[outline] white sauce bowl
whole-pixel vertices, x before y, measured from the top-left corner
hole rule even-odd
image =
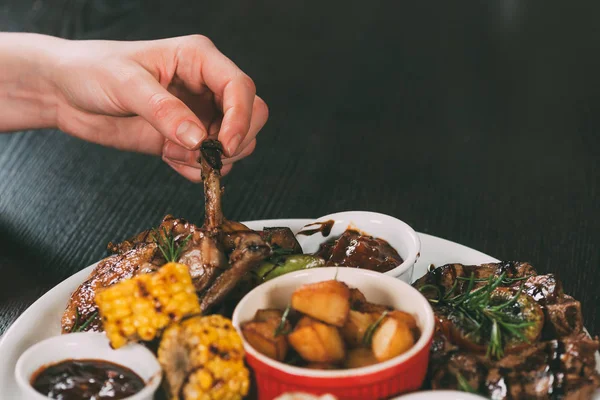
[[[51,337],[34,345],[23,353],[16,364],[15,377],[20,389],[23,398],[34,400],[45,400],[49,398],[36,391],[30,383],[33,374],[45,366],[71,359],[91,359],[108,361],[129,368],[139,376],[147,385],[139,392],[125,399],[128,400],[152,400],[155,392],[160,384],[162,377],[162,370],[155,356],[145,347],[139,344],[131,344],[115,350],[110,347],[109,342],[104,333],[82,332]]]
[[[325,236],[320,232],[309,235],[297,234],[296,237],[305,254],[312,254],[316,252],[321,244],[333,238],[339,237],[349,228],[354,228],[368,235],[385,240],[397,251],[403,261],[400,265],[384,273],[396,277],[411,284],[414,266],[420,255],[421,244],[418,235],[408,224],[396,218],[383,214],[364,211],[349,211],[336,213],[324,216],[318,219],[312,224],[306,226],[303,230],[308,230],[318,228],[318,223],[329,221],[335,221],[329,235]]]

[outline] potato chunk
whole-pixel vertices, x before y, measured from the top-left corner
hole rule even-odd
[[[367,302],[355,302],[353,309],[360,312],[365,313],[376,313],[380,315],[387,310],[389,312],[393,310],[391,307],[373,303]]]
[[[336,280],[330,280],[311,284],[303,285],[292,294],[291,305],[294,309],[317,320],[339,327],[344,326],[350,309],[350,291],[347,285]]]
[[[371,350],[367,348],[357,348],[349,351],[346,358],[344,362],[344,368],[358,368],[367,366],[372,365],[378,363],[378,361]]]
[[[278,309],[261,309],[256,311],[256,313],[253,320],[256,322],[262,322],[267,321],[271,319],[275,319],[279,321],[281,320],[284,312]]]
[[[371,313],[362,313],[358,311],[350,310],[348,318],[345,324],[341,329],[341,333],[345,341],[351,348],[358,347],[362,345],[364,335],[369,326],[375,322],[379,318],[379,314]]]
[[[386,317],[373,334],[372,343],[372,350],[377,360],[384,361],[400,355],[410,349],[414,344],[414,339],[411,330],[407,324],[399,319],[391,317]]]
[[[337,328],[305,316],[298,323],[294,331],[288,335],[288,342],[304,360],[315,363],[336,363],[342,361],[345,355],[345,348],[343,340]]]
[[[242,325],[242,334],[248,343],[259,352],[270,358],[280,361],[283,361],[288,351],[288,343],[285,335],[275,336],[275,331],[279,325],[279,321],[275,319],[270,319],[267,321],[256,321],[248,322]]]

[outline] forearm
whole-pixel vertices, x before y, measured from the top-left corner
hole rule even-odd
[[[42,35],[22,33],[0,33],[0,132],[14,131],[26,129],[33,129],[56,126],[57,88],[52,82],[51,71],[56,63],[55,58],[52,53],[57,52],[65,40]]]

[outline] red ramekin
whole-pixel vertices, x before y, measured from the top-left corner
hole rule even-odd
[[[421,337],[409,351],[392,359],[368,367],[340,370],[316,370],[287,365],[269,358],[258,352],[244,340],[247,361],[253,370],[260,400],[271,400],[282,394],[302,392],[316,395],[331,394],[339,399],[381,399],[416,390],[422,385],[426,374],[429,357],[429,350],[434,331],[434,315],[429,302],[414,288],[399,279],[371,271],[352,268],[335,267],[304,270],[287,274],[260,285],[243,298],[235,309],[233,316],[233,324],[239,332],[241,324],[252,319],[257,309],[272,308],[284,309],[289,302],[293,291],[302,285],[333,279],[336,275],[338,280],[360,290],[370,302],[389,305],[396,309],[411,313],[415,318],[421,331]]]

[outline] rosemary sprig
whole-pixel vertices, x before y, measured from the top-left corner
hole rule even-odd
[[[277,337],[281,335],[286,335],[291,332],[288,332],[290,331],[285,329],[287,319],[291,309],[291,305],[288,305],[284,311],[282,315],[281,320],[274,332],[274,337]]]
[[[451,297],[456,288],[456,281],[450,290],[443,294],[440,288],[435,285],[425,285],[420,288],[420,292],[437,288],[437,298],[428,300],[434,304],[443,304],[451,307],[455,316],[460,320],[464,321],[466,326],[461,327],[466,330],[466,337],[477,337],[488,336],[487,356],[499,359],[503,356],[505,344],[513,337],[528,342],[523,330],[533,325],[533,322],[526,321],[518,315],[511,313],[508,309],[517,302],[522,293],[523,286],[508,300],[499,304],[491,304],[493,299],[493,292],[500,286],[523,280],[528,277],[514,278],[507,278],[503,272],[500,276],[491,276],[483,280],[474,278],[474,273],[468,278],[460,277],[460,280],[468,280],[467,288],[463,293]],[[487,283],[473,290],[475,283],[485,281]]]
[[[81,332],[85,330],[88,327],[98,314],[98,311],[95,311],[86,321],[86,322],[79,327],[76,331],[77,332]]]
[[[91,323],[95,318],[98,314],[98,311],[96,311],[90,315],[86,321],[81,325],[79,325],[81,316],[79,313],[78,309],[76,307],[76,317],[75,322],[71,329],[68,333],[80,332],[84,331]]]
[[[80,315],[77,306],[75,309],[75,321],[69,332],[70,333],[75,332],[79,324]]]
[[[168,232],[165,227],[162,227],[162,234],[157,230],[159,229],[154,229],[153,233],[154,239],[166,262],[177,262],[185,246],[192,236],[190,233],[186,238],[178,242],[174,236],[172,231]]]
[[[375,322],[368,326],[363,337],[363,344],[367,346],[371,346],[372,338],[376,330],[382,322],[385,317],[387,316],[388,312],[386,309],[381,315]]]
[[[458,371],[457,371],[455,375],[457,380],[458,386],[458,388],[462,391],[470,393],[477,393],[477,391],[473,388],[462,374]]]

